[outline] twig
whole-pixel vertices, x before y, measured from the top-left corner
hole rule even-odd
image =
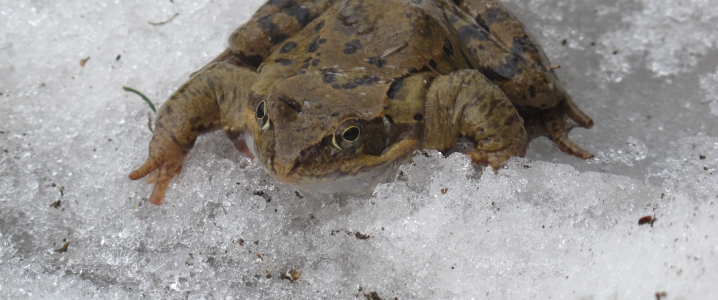
[[[145,102],[149,105],[152,110],[152,111],[156,113],[156,110],[154,105],[144,94],[133,88],[125,86],[123,86],[123,89],[126,91],[134,93],[138,95],[143,98]]]
[[[176,17],[180,14],[179,13],[175,13],[173,16],[168,19],[164,21],[158,22],[154,22],[148,21],[149,24],[156,26],[165,24],[171,21]]]
[[[423,57],[419,56],[419,59],[426,68],[427,66],[427,68],[438,76],[442,76],[442,74],[440,73],[429,64]]]
[[[404,43],[396,47],[388,49],[381,55],[381,58],[385,58],[384,59],[391,55],[392,55],[402,50],[408,46],[408,43],[404,42]]]

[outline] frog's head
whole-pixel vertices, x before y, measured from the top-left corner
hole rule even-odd
[[[394,175],[398,166],[418,147],[421,128],[419,122],[398,123],[388,112],[391,100],[386,97],[386,84],[375,80],[369,84],[362,84],[337,88],[322,80],[321,74],[305,74],[292,77],[277,83],[268,95],[254,95],[248,105],[244,114],[249,132],[245,137],[249,149],[260,162],[269,174],[280,181],[296,185],[300,190],[327,193],[367,194],[379,183],[385,182],[388,176]]]

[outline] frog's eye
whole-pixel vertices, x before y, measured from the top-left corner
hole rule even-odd
[[[341,150],[352,150],[357,148],[361,143],[362,138],[361,131],[361,123],[355,120],[348,120],[338,127],[332,139],[333,145],[337,148]]]
[[[359,136],[360,131],[358,127],[354,126],[348,128],[342,133],[342,137],[345,141],[349,142],[353,142],[356,141]]]
[[[266,110],[266,99],[258,104],[255,112],[255,116],[257,119],[258,123],[263,130],[265,130],[270,127],[269,126],[270,122],[269,122]]]

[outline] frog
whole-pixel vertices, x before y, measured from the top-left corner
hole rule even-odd
[[[259,8],[249,21],[232,32],[226,49],[195,73],[164,102],[159,110],[149,148],[149,156],[141,166],[129,174],[131,181],[146,177],[147,183],[155,185],[148,201],[160,205],[173,176],[181,171],[183,163],[199,135],[222,129],[239,152],[258,161],[269,175],[304,192],[361,195],[370,194],[378,184],[390,181],[401,164],[411,159],[417,150],[430,149],[446,153],[462,140],[472,144],[465,154],[473,163],[498,169],[512,157],[525,155],[529,141],[539,136],[548,136],[561,151],[585,160],[593,155],[571,141],[567,132],[576,127],[592,128],[594,122],[575,103],[562,86],[543,50],[529,35],[521,22],[501,2],[486,0],[270,0]]]

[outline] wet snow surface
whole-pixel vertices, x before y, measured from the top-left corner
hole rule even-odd
[[[560,153],[546,138],[533,141],[525,158],[515,159],[498,172],[474,168],[463,154],[445,158],[436,152],[419,153],[402,171],[395,182],[379,186],[372,197],[356,198],[304,195],[269,178],[254,161],[242,157],[219,132],[199,139],[182,172],[172,183],[164,205],[157,207],[146,202],[152,187],[127,180],[127,174],[145,159],[150,133],[147,127],[149,107],[136,95],[122,91],[123,84],[141,90],[158,105],[192,73],[224,49],[227,35],[253,13],[262,1],[141,1],[89,2],[0,0],[0,243],[0,290],[3,298],[188,299],[236,298],[251,299],[356,299],[375,294],[383,299],[718,299],[718,198],[718,5],[712,0],[626,0],[578,1],[511,0],[506,2],[544,47],[566,88],[597,125],[591,130],[575,129],[570,137],[597,156],[586,162]],[[147,24],[168,19],[178,12],[178,16],[160,27]],[[638,225],[644,215],[656,220]],[[79,60],[89,57],[82,68]]]

